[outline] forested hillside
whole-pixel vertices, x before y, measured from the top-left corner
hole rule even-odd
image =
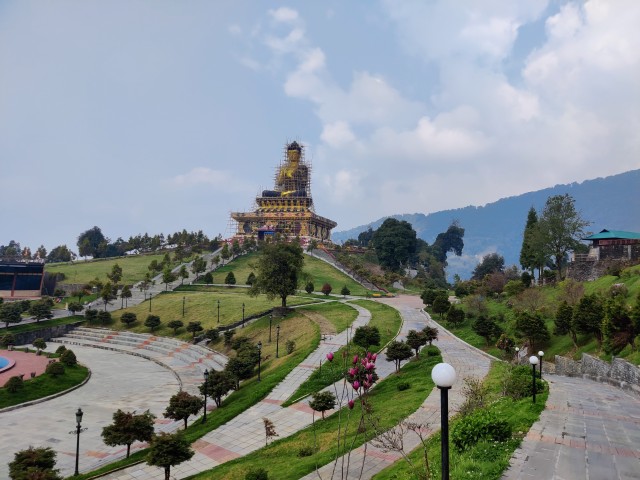
[[[576,207],[584,219],[592,222],[589,231],[597,232],[605,228],[640,232],[640,196],[637,191],[640,184],[640,169],[618,175],[563,185],[502,199],[484,206],[469,206],[465,208],[441,211],[425,215],[421,213],[392,215],[393,217],[411,223],[419,238],[432,243],[438,233],[446,230],[453,220],[457,220],[465,230],[463,256],[449,256],[447,272],[450,281],[456,272],[463,278],[469,278],[471,272],[485,253],[498,252],[504,257],[507,265],[517,265],[528,211],[532,206],[541,211],[548,196],[569,194],[574,198]],[[338,243],[357,236],[371,226],[374,230],[381,225],[386,216],[366,225],[333,234],[333,240]]]

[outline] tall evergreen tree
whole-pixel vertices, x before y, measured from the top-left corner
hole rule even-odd
[[[534,275],[534,270],[539,267],[538,260],[539,252],[536,252],[535,237],[537,232],[538,220],[537,212],[534,207],[531,207],[528,213],[525,229],[523,235],[523,240],[519,260],[523,270],[530,270],[533,277]]]

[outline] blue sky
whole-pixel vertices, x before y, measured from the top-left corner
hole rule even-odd
[[[640,167],[640,3],[634,0],[598,1],[455,1],[302,2],[124,1],[18,1],[0,1],[0,245],[15,240],[33,249],[67,244],[75,252],[77,235],[97,224],[109,238],[202,229],[208,236],[229,235],[229,211],[249,209],[257,192],[270,187],[285,143],[294,139],[304,143],[313,166],[312,190],[318,214],[337,220],[340,231],[395,213],[430,212],[484,203],[553,185],[611,175]]]

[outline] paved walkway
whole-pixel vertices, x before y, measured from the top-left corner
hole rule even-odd
[[[75,413],[80,406],[84,412],[82,424],[89,429],[81,434],[80,451],[80,471],[87,471],[123,457],[125,453],[123,447],[109,447],[104,444],[100,435],[103,427],[111,423],[113,413],[118,409],[141,412],[148,409],[158,417],[156,428],[163,431],[176,429],[181,422],[168,422],[161,416],[170,397],[179,390],[178,380],[171,372],[157,364],[139,357],[75,345],[73,350],[80,362],[90,367],[92,376],[86,385],[63,396],[38,404],[11,411],[0,413],[0,479],[8,479],[8,462],[13,460],[15,452],[32,446],[52,447],[57,453],[57,466],[65,477],[74,473],[76,437],[67,433],[75,429]],[[59,345],[50,342],[48,350],[53,352]],[[134,443],[133,451],[143,445]]]
[[[490,358],[467,345],[443,329],[439,328],[438,340],[434,343],[440,348],[444,361],[451,364],[456,370],[458,379],[449,393],[450,416],[455,414],[464,399],[461,393],[464,377],[483,377],[489,372]],[[402,457],[400,453],[387,451],[374,441],[366,446],[362,446],[351,452],[350,457],[339,458],[333,476],[334,462],[302,478],[306,480],[319,479],[325,480],[342,479],[368,479]],[[401,296],[391,299],[375,300],[390,305],[399,310],[404,320],[403,327],[399,338],[404,339],[409,329],[420,330],[426,325],[438,327],[422,310],[422,301],[419,297]],[[440,392],[435,388],[418,410],[407,418],[408,422],[420,424],[423,435],[429,436],[440,429]],[[419,445],[420,439],[416,433],[409,431],[404,435],[404,450],[408,453]],[[346,477],[342,472],[343,466]],[[363,472],[360,477],[361,468]]]
[[[550,392],[545,409],[511,459],[511,466],[502,478],[506,480],[527,480],[534,479],[557,480],[627,480],[640,478],[640,399],[612,386],[585,379],[547,375],[544,379],[550,383]]]

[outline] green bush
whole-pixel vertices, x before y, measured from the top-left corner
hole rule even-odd
[[[20,376],[14,376],[9,379],[5,385],[5,387],[9,393],[15,393],[17,392],[24,387],[24,382]]]
[[[406,382],[400,382],[399,384],[398,382],[397,389],[400,391],[408,390],[411,386],[410,383]]]
[[[256,468],[258,469],[253,469],[248,472],[245,476],[245,480],[268,480],[268,472],[263,468]]]
[[[67,350],[65,346],[66,345],[61,345],[56,349],[55,353],[59,355],[61,355]]]
[[[517,400],[533,395],[532,376],[532,372],[530,368],[526,366],[519,366],[514,368],[509,372],[504,380],[503,390],[505,395]],[[545,387],[545,382],[536,377],[536,392],[539,393],[543,392]]]
[[[59,362],[53,362],[48,365],[46,369],[46,373],[51,375],[54,377],[56,377],[65,373],[65,368],[63,364]]]
[[[76,356],[72,350],[67,350],[62,353],[62,354],[60,358],[60,362],[65,365],[68,366],[73,366],[77,364],[77,360]]]
[[[463,418],[453,426],[451,433],[452,441],[457,450],[461,452],[474,445],[481,440],[504,441],[510,438],[512,433],[511,425],[505,420],[496,419],[489,411],[483,409],[475,412]]]
[[[307,457],[312,455],[316,452],[312,446],[303,446],[305,447],[301,447],[298,451],[298,457]]]
[[[288,340],[285,344],[286,355],[287,354],[292,354],[295,349],[296,345],[295,341],[291,340]]]
[[[423,355],[427,355],[425,356],[430,357],[441,355],[439,349],[435,346],[426,346],[422,351]]]

